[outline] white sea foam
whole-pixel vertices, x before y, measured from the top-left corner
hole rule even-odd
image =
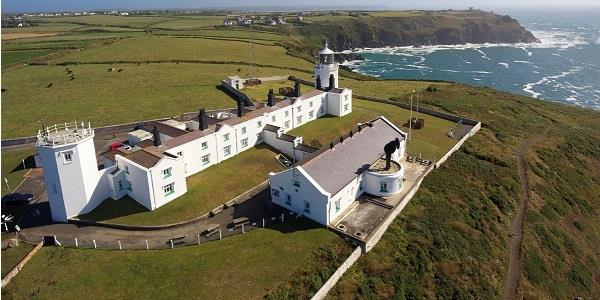
[[[527,61],[516,60],[512,62],[516,63],[529,64],[531,64],[531,62]]]
[[[475,52],[476,51],[480,53],[482,58],[487,60],[490,61],[491,61],[491,58],[488,57],[486,53],[481,50],[482,49],[475,48]]]
[[[595,43],[600,45],[600,38],[599,36]]]
[[[504,66],[505,68],[509,68],[509,67],[508,63],[502,62],[501,62],[497,64]]]
[[[447,72],[456,73],[460,73],[461,71],[454,70],[450,70],[444,69],[445,70],[441,70],[439,71]]]
[[[577,72],[581,70],[581,68],[580,67],[576,67],[569,70],[570,71],[565,71],[558,75],[547,76],[534,83],[528,83],[524,85],[522,90],[532,95],[533,98],[538,98],[541,94],[533,90],[533,87],[539,85],[543,84],[547,82],[552,81],[556,79],[562,78],[566,76]]]

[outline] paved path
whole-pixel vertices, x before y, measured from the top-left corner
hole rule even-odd
[[[77,237],[79,247],[92,247],[95,239],[97,248],[119,249],[118,241],[121,241],[121,246],[126,249],[146,249],[146,239],[151,249],[164,248],[170,248],[169,239],[179,236],[185,236],[184,243],[189,244],[197,244],[198,235],[212,225],[218,225],[223,237],[241,233],[241,228],[230,230],[232,220],[241,217],[247,217],[250,221],[247,229],[262,227],[262,221],[264,217],[266,226],[281,222],[280,217],[284,210],[278,207],[270,205],[268,190],[268,186],[259,191],[253,196],[246,199],[240,199],[241,203],[227,209],[213,217],[205,217],[196,222],[167,229],[153,230],[125,230],[109,228],[98,226],[85,226],[73,224],[53,223],[50,216],[50,209],[43,181],[43,173],[41,169],[33,169],[18,190],[18,192],[33,193],[36,198],[36,203],[21,207],[13,212],[16,216],[17,222],[22,229],[19,234],[20,239],[34,243],[38,242],[45,236],[55,236],[64,246],[74,246]],[[218,233],[209,237],[203,236],[203,240],[218,239]],[[253,227],[252,222],[257,222]]]
[[[521,199],[517,213],[511,223],[509,234],[509,268],[507,274],[506,282],[503,299],[508,300],[512,300],[517,298],[517,292],[519,284],[521,271],[521,258],[522,244],[524,221],[528,205],[530,190],[527,172],[527,165],[526,154],[528,149],[533,145],[543,140],[547,134],[551,127],[547,127],[541,134],[523,141],[520,145],[517,151],[518,166],[522,192]]]

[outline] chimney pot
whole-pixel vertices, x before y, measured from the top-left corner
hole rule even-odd
[[[238,100],[237,103],[237,115],[238,117],[242,117],[243,115],[243,105],[241,100]]]
[[[159,131],[156,125],[155,127],[154,125],[153,130],[153,143],[155,147],[161,146],[160,132]]]

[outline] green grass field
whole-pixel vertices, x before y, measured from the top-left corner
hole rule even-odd
[[[319,247],[328,247],[333,244],[347,248],[337,235],[306,220],[300,219],[271,228],[256,230],[244,235],[238,235],[219,241],[170,250],[134,251],[115,251],[89,250],[55,247],[42,248],[11,283],[2,290],[2,299],[44,299],[56,297],[73,299],[92,298],[167,299],[183,298],[216,299],[260,299],[269,290],[274,288],[283,280],[291,279],[292,271],[302,268]]]
[[[283,170],[283,166],[275,159],[276,152],[266,147],[260,146],[243,152],[223,162],[187,178],[187,193],[173,201],[153,211],[148,211],[130,199],[124,199],[116,201],[110,199],[106,200],[97,208],[91,212],[79,217],[83,219],[122,224],[145,225],[160,225],[183,221],[197,217],[230,200],[260,183],[268,178],[268,173]],[[238,168],[241,164],[244,168]]]
[[[3,277],[15,266],[36,246],[34,245],[21,242],[18,247],[12,248],[8,248],[1,251],[1,276]],[[2,240],[13,238],[15,237],[15,233],[2,233]]]
[[[20,50],[6,51],[2,51],[2,67],[25,61],[47,55],[57,51],[44,49],[42,50]]]
[[[228,75],[236,74],[242,77],[297,74],[286,70],[231,65],[168,63],[170,64],[78,65],[69,66],[77,78],[71,82],[64,66],[29,66],[12,70],[4,74],[2,85],[9,90],[2,94],[2,128],[3,138],[34,135],[39,127],[38,119],[42,118],[46,124],[59,123],[69,120],[81,120],[90,121],[93,126],[99,126],[165,117],[176,116],[184,112],[195,111],[199,108],[213,109],[235,107],[235,102],[216,87]],[[107,72],[109,67],[122,68],[123,72]],[[51,88],[46,88],[50,82],[54,83]],[[27,114],[22,112],[26,106]]]
[[[91,16],[69,16],[45,18],[33,18],[43,23],[62,23],[75,24],[79,26],[84,25],[117,26],[121,27],[142,28],[148,27],[152,25],[166,21],[172,20],[173,19],[168,17],[148,16],[123,16],[101,15],[95,15]]]
[[[147,37],[133,38],[119,41],[101,48],[89,49],[54,60],[52,62],[62,62],[66,61],[81,62],[114,61],[176,60],[189,60],[231,62],[248,62],[261,64],[286,66],[309,70],[314,66],[308,62],[286,55],[285,49],[279,46],[258,45],[253,43],[196,38],[180,38],[160,36],[149,36]],[[274,56],[278,58],[277,62],[273,61]]]

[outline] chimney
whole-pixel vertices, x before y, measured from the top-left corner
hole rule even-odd
[[[330,90],[334,88],[335,88],[335,78],[333,74],[330,74],[329,80],[329,84],[328,89]]]
[[[322,89],[321,85],[321,81],[320,76],[317,76],[316,81],[316,89],[320,90]]]
[[[237,115],[238,117],[242,117],[243,115],[243,105],[241,100],[238,100],[237,103]]]
[[[159,147],[157,146],[161,146],[161,142],[160,133],[156,125],[155,127],[154,125],[153,130],[153,134],[154,146]]]
[[[198,118],[199,124],[199,130],[206,130],[208,127],[208,120],[207,120],[205,111],[203,108],[199,110]]]
[[[300,83],[299,81],[295,81],[294,90],[294,96],[296,97],[300,97],[301,93],[300,92]]]
[[[272,107],[273,106],[275,101],[274,100],[275,97],[274,96],[273,89],[269,89],[268,97],[267,101],[267,105],[270,107]]]

